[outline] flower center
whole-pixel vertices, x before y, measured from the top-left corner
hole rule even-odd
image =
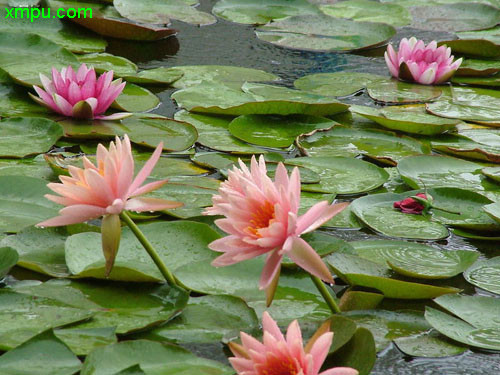
[[[250,233],[258,237],[262,237],[258,232],[259,229],[268,227],[272,222],[275,218],[275,213],[274,206],[270,201],[266,201],[251,214],[252,218],[249,222],[250,225],[246,228]]]
[[[284,358],[278,358],[274,356],[268,356],[266,364],[261,367],[258,371],[258,375],[299,375],[299,369],[297,369],[296,363],[292,358],[288,357]]]

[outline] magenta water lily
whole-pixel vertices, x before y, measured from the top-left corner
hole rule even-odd
[[[391,44],[389,44],[385,53],[385,60],[392,76],[403,80],[427,85],[440,84],[450,79],[458,69],[462,62],[462,58],[455,61],[450,48],[443,45],[437,48],[437,42],[433,41],[426,45],[421,39],[420,41],[413,37],[409,39],[405,38],[401,40],[397,53]]]
[[[94,68],[88,68],[86,64],[82,64],[76,73],[71,66],[61,69],[61,73],[56,68],[52,68],[52,80],[40,73],[40,80],[44,89],[37,86],[33,86],[39,97],[29,94],[33,99],[40,104],[62,115],[79,119],[91,119],[114,120],[122,119],[131,115],[130,113],[117,113],[109,115],[103,115],[117,97],[121,94],[125,86],[125,82],[122,82],[121,78],[113,81],[113,71],[105,72],[97,78]]]

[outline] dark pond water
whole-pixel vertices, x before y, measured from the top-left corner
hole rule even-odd
[[[382,55],[384,50],[370,51],[364,56],[348,54],[307,52],[285,49],[260,41],[256,38],[252,27],[219,20],[217,24],[200,28],[179,22],[173,22],[173,27],[180,31],[178,35],[156,43],[137,43],[114,40],[109,41],[108,52],[125,57],[135,62],[141,68],[169,67],[180,65],[198,65],[203,64],[232,65],[260,69],[276,74],[282,78],[283,85],[291,85],[294,80],[307,74],[322,72],[351,71],[388,74]],[[459,356],[437,359],[407,358],[394,345],[381,352],[371,375],[489,375],[500,374],[500,355],[469,351]],[[500,255],[500,247],[495,243],[469,241],[452,235],[447,241],[441,241],[438,245],[445,249],[479,249],[485,258]],[[400,38],[414,35],[427,42],[434,39],[441,40],[453,38],[452,34],[428,32],[403,27],[392,41],[397,43]],[[154,112],[171,117],[178,109],[170,98],[171,90],[155,92],[163,102]],[[221,345],[205,347],[189,347],[203,357],[225,360]],[[367,232],[338,230],[332,233],[348,241],[377,237]],[[467,294],[481,294],[459,277],[453,280],[456,285],[464,288]],[[347,100],[357,104],[372,104],[370,100],[358,95]],[[215,0],[201,0],[200,9],[210,12]]]

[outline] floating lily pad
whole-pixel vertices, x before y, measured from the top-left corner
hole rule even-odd
[[[242,67],[217,65],[190,65],[185,66],[175,66],[174,68],[181,71],[183,73],[183,77],[173,83],[173,87],[178,88],[185,88],[198,85],[204,82],[217,82],[237,90],[246,82],[274,81],[279,79],[279,77],[273,74],[260,70]]]
[[[155,108],[160,102],[159,98],[152,93],[148,90],[139,86],[129,83],[128,82],[121,94],[117,97],[112,106],[118,109],[129,112],[143,112],[148,111]]]
[[[257,37],[262,40],[272,43],[279,46],[303,50],[326,51],[351,51],[374,47],[381,45],[395,35],[396,31],[392,26],[381,23],[359,22],[343,19],[339,19],[323,15],[298,15],[275,21],[266,25],[258,27],[256,30]]]
[[[322,225],[325,227],[329,227],[347,229],[361,229],[362,225],[356,216],[352,211],[350,205],[343,210],[341,212]]]
[[[454,340],[468,345],[485,349],[500,350],[500,341],[498,317],[496,313],[500,307],[500,300],[496,298],[477,296],[470,296],[457,295],[453,296],[443,296],[434,300],[437,304],[454,314],[457,318],[427,306],[425,316],[427,321],[437,330],[442,334]]]
[[[469,282],[481,288],[500,295],[500,257],[496,257],[486,260],[482,260],[476,263],[465,272],[464,273],[464,278]]]
[[[144,70],[140,72],[133,75],[128,75],[124,77],[127,81],[139,84],[152,85],[169,85],[174,82],[178,80],[183,76],[183,72],[179,69],[175,68],[170,68],[160,67],[158,68]]]
[[[72,53],[55,43],[38,35],[32,34],[18,33],[0,32],[0,67],[5,71],[17,82],[23,85],[30,87],[35,84],[40,86],[39,73],[43,73],[49,76],[51,67],[58,69],[71,65],[76,68],[79,64],[78,61]]]
[[[361,257],[377,263],[388,264],[393,270],[399,274],[410,277],[428,279],[433,279],[450,278],[463,272],[477,260],[479,253],[477,252],[464,250],[448,251],[442,251],[432,247],[417,243],[401,241],[379,240],[368,240],[362,241],[349,242],[353,247],[356,254]]]
[[[36,34],[53,42],[73,52],[80,53],[103,52],[106,48],[107,42],[101,37],[91,33],[82,28],[68,27],[57,17],[50,17],[50,12],[46,9],[39,9],[43,14],[40,18],[36,18],[36,12],[32,13],[33,18],[27,17],[19,17],[14,19],[7,16],[6,9],[2,8],[0,11],[0,17],[3,21],[0,25],[0,31],[21,34]],[[46,14],[48,17],[41,18]]]
[[[415,139],[405,136],[396,135],[395,133],[371,129],[354,129],[337,126],[327,132],[317,131],[312,134],[299,137],[297,143],[299,148],[302,153],[308,156],[318,156],[325,157],[366,155],[368,157],[389,165],[396,165],[398,160],[409,155],[426,154],[430,152],[429,148]]]
[[[115,327],[91,328],[73,328],[70,326],[67,328],[54,329],[54,334],[60,339],[76,354],[82,356],[88,355],[92,351],[97,348],[116,343],[117,342],[117,338],[115,334]]]
[[[4,117],[17,116],[25,116],[46,117],[50,111],[47,108],[36,103],[29,97],[25,88],[17,86],[4,70],[0,69],[0,116]]]
[[[479,35],[472,38],[465,39],[451,40],[440,42],[439,45],[445,44],[452,49],[453,53],[458,54],[469,56],[472,56],[476,58],[496,58],[500,56],[500,44],[495,43],[495,42],[483,39]]]
[[[18,158],[41,153],[48,151],[64,133],[61,126],[55,122],[47,119],[34,117],[18,117],[16,118],[9,118],[0,120],[0,157],[5,157]]]
[[[414,357],[425,357],[430,358],[443,357],[447,357],[461,354],[467,351],[467,347],[456,343],[439,334],[436,330],[432,330],[428,332],[423,332],[415,335],[404,337],[395,338],[393,341],[400,350],[407,355]]]
[[[420,156],[413,156],[402,159],[398,164],[397,168],[401,176],[406,183],[413,188],[448,187],[454,187],[474,190],[478,191],[489,190],[498,190],[500,186],[495,184],[486,178],[481,172],[482,165],[472,162],[451,157],[432,155],[424,155]]]
[[[148,374],[155,375],[174,373],[180,374],[219,375],[231,375],[233,372],[231,368],[218,362],[198,357],[185,349],[179,347],[146,340],[133,340],[131,341],[126,341],[95,350],[87,356],[81,371],[81,375],[114,375],[132,366],[139,364],[142,369]]]
[[[268,147],[288,147],[292,145],[297,136],[314,131],[318,129],[327,129],[331,128],[337,123],[329,119],[322,117],[302,115],[283,116],[245,115],[238,117],[230,122],[228,129],[233,136],[251,144]]]
[[[409,10],[413,18],[412,27],[424,30],[455,32],[487,29],[495,26],[500,18],[500,9],[489,5],[478,3],[463,3],[448,4],[429,6],[418,6],[410,7]]]
[[[188,305],[181,315],[165,325],[144,333],[135,335],[135,338],[140,338],[158,341],[168,341],[176,343],[217,343],[223,340],[227,340],[238,336],[239,332],[243,327],[247,332],[255,330],[259,327],[259,322],[254,311],[248,307],[244,301],[236,297],[220,295],[209,295],[195,298],[190,298]]]
[[[164,281],[163,277],[147,253],[140,247],[142,246],[128,228],[123,228],[122,237],[119,251],[116,257],[115,264],[109,276],[105,276],[105,261],[102,254],[101,237],[100,233],[82,233],[71,236],[66,240],[65,247],[66,261],[71,274],[81,277],[89,277],[124,281],[147,282],[153,282]],[[174,221],[172,222],[161,222],[142,225],[140,227],[169,268],[173,273],[178,268],[188,263],[203,260],[212,260],[213,253],[207,247],[209,243],[219,238],[218,234],[205,224],[186,221]],[[168,239],[175,238],[173,242]],[[189,257],[185,251],[189,251]]]
[[[225,170],[225,174],[227,174],[227,168],[234,164],[238,163],[239,158],[248,165],[253,155],[257,158],[258,154],[237,155],[219,152],[200,152],[191,157],[192,161],[201,166],[213,169]],[[268,170],[276,170],[276,163],[286,160],[278,153],[267,153],[265,154],[261,154],[269,164],[265,164]],[[319,176],[310,170],[305,170],[305,174],[309,174],[309,178],[313,179],[317,182],[319,182]]]
[[[487,60],[469,59],[465,59],[456,73],[454,77],[463,77],[461,76],[470,77],[485,77],[490,76],[496,73],[500,72],[500,61],[496,60]]]
[[[302,157],[300,158],[287,159],[286,164],[302,166],[312,170],[320,175],[321,181],[319,184],[308,184],[301,187],[304,191],[342,194],[346,195],[351,194],[358,194],[372,190],[380,186],[386,182],[389,176],[385,170],[367,162],[358,159],[338,157]]]
[[[340,310],[343,311],[364,310],[376,308],[384,298],[383,294],[355,290],[351,287],[342,294],[339,305]]]
[[[197,10],[185,1],[181,0],[148,0],[139,2],[132,0],[114,0],[113,3],[116,9],[123,17],[139,22],[149,24],[170,24],[170,18],[197,25],[208,25],[216,22],[216,18],[210,14],[203,12]]]
[[[456,293],[461,290],[450,287],[441,287],[420,283],[398,279],[396,275],[386,266],[362,258],[354,255],[336,252],[330,255],[325,258],[327,262],[334,270],[335,274],[351,285],[376,289],[383,293],[386,298],[410,299],[423,299],[434,298],[441,295],[451,293]]]
[[[70,21],[74,22],[99,34],[104,36],[129,40],[139,40],[152,41],[164,38],[175,33],[176,30],[164,27],[157,27],[153,25],[141,25],[130,21],[122,17],[113,6],[105,4],[101,4],[63,0],[48,0],[48,4],[53,12],[57,12],[59,8],[67,9],[71,8],[75,9],[84,8],[89,15],[85,16],[70,18]],[[90,16],[89,10],[92,11]]]
[[[6,375],[22,375],[26,374],[37,375],[71,375],[77,372],[81,367],[81,363],[72,351],[50,331],[46,331],[36,336],[14,349],[4,354],[0,358],[0,371]]]
[[[398,237],[412,239],[436,240],[448,237],[449,233],[447,228],[439,222],[433,222],[429,216],[423,215],[405,214],[393,208],[393,203],[415,194],[411,193],[400,194],[386,193],[366,196],[357,199],[352,202],[351,208],[355,215],[365,224],[375,231],[391,237]]]
[[[438,99],[442,94],[442,90],[437,86],[431,86],[408,83],[399,81],[395,79],[384,81],[379,81],[368,83],[367,88],[368,94],[374,101],[391,104],[405,104],[429,102]]]
[[[240,0],[219,0],[214,6],[212,12],[219,17],[223,18],[230,21],[245,24],[264,24],[270,21],[287,17],[306,14],[320,14],[318,8],[305,0]]]
[[[302,184],[312,184],[320,182],[320,178],[319,174],[307,168],[288,165],[284,165],[289,175],[290,175],[294,168],[298,168],[300,173],[300,180]],[[278,164],[279,163],[273,162],[267,162],[266,165],[268,175],[271,179],[275,179],[275,174]],[[227,178],[228,174],[228,170],[232,169],[232,165],[226,165],[223,169],[219,170],[222,175]],[[250,169],[250,163],[247,157],[244,162]]]
[[[16,293],[31,301],[48,301],[44,303],[57,306],[51,310],[53,320],[60,308],[62,312],[66,309],[79,311],[85,313],[87,317],[92,316],[91,320],[72,327],[82,329],[116,327],[116,334],[128,334],[145,328],[162,324],[176,316],[187,305],[188,295],[186,291],[163,284],[131,284],[112,282],[102,282],[98,284],[88,282],[52,279],[44,283],[20,283],[13,286]],[[51,323],[51,327],[63,325]]]
[[[3,278],[9,271],[13,266],[15,266],[18,260],[18,254],[15,249],[8,247],[0,247],[0,278]]]
[[[190,111],[196,112],[228,115],[265,114],[287,115],[292,114],[301,114],[322,116],[329,115],[345,111],[349,106],[339,102],[332,98],[296,90],[292,90],[284,87],[247,83],[242,86],[242,90],[233,89],[223,84],[211,82],[202,84],[177,91],[172,96],[180,106]]]
[[[96,72],[101,73],[109,71],[113,71],[115,77],[122,77],[128,75],[134,75],[137,71],[137,67],[134,63],[127,59],[123,57],[110,54],[106,53],[95,53],[93,54],[86,54],[78,56],[77,57],[80,62],[88,65],[95,68]]]
[[[357,21],[377,22],[386,23],[395,26],[405,26],[410,24],[412,19],[408,10],[401,6],[396,4],[375,3],[368,0],[350,0],[333,4],[326,4],[320,6],[321,11],[330,16],[340,18],[348,18]]]
[[[369,119],[384,127],[394,130],[415,134],[428,135],[433,135],[440,134],[455,128],[460,121],[458,120],[451,120],[445,119],[425,113],[425,109],[421,107],[401,107],[397,106],[378,109],[372,107],[368,107],[355,105],[350,108],[351,111]]]
[[[320,73],[307,75],[298,79],[294,82],[295,87],[302,90],[307,91],[326,96],[345,96],[353,94],[365,88],[368,84],[378,82],[385,82],[390,79],[387,77],[368,73],[350,72],[336,72],[334,73]]]

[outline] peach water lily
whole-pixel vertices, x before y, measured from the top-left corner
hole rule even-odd
[[[328,354],[334,335],[330,331],[328,322],[320,327],[304,348],[300,326],[296,320],[289,325],[285,337],[281,332],[277,324],[268,313],[264,311],[262,320],[263,332],[263,342],[260,342],[248,334],[241,332],[242,345],[231,342],[229,346],[235,357],[229,358],[231,364],[239,375],[358,375],[358,371],[348,367],[338,367],[319,372]]]
[[[391,44],[389,44],[385,53],[385,60],[392,76],[403,80],[427,85],[438,84],[442,83],[450,79],[458,69],[462,62],[462,58],[455,61],[450,48],[443,45],[437,48],[437,42],[433,41],[426,45],[421,39],[420,41],[413,37],[409,39],[405,38],[401,40],[397,53]]]
[[[151,245],[143,243],[145,239],[128,215],[125,210],[140,212],[158,211],[180,207],[183,203],[139,196],[157,189],[166,183],[166,180],[155,181],[143,185],[161,156],[163,146],[162,141],[134,179],[134,161],[129,137],[125,135],[122,142],[117,136],[115,142],[111,142],[108,150],[101,144],[97,145],[96,166],[87,157],[83,157],[83,169],[73,166],[68,166],[69,176],[59,175],[60,183],[50,183],[46,186],[59,195],[46,194],[46,198],[65,207],[60,210],[60,215],[37,224],[40,227],[62,226],[84,222],[103,217],[101,227],[103,252],[106,260],[106,269],[107,275],[111,272],[119,245],[121,233],[120,217],[124,220],[145,247],[148,252],[153,251],[152,257],[157,256],[155,251],[146,247]],[[157,263],[161,272],[164,266]]]
[[[130,116],[130,113],[116,113],[107,116],[103,115],[113,102],[123,91],[125,84],[121,79],[113,80],[113,71],[105,72],[97,79],[94,68],[89,68],[83,63],[75,73],[71,65],[61,69],[61,73],[53,67],[52,70],[52,80],[40,73],[40,80],[44,89],[34,85],[33,87],[39,97],[30,94],[33,100],[57,113],[69,117],[80,119],[118,120]]]
[[[278,163],[274,182],[268,176],[264,157],[260,156],[259,162],[252,156],[250,169],[239,159],[239,165],[228,172],[228,178],[219,189],[219,194],[212,197],[213,206],[205,210],[205,215],[223,215],[225,218],[215,220],[215,224],[229,235],[212,242],[208,247],[213,250],[224,253],[213,261],[214,266],[227,266],[262,255],[267,254],[266,262],[259,282],[260,289],[265,289],[267,294],[267,303],[271,303],[278,282],[282,260],[285,255],[314,277],[333,284],[333,279],[329,270],[315,250],[299,236],[314,230],[343,210],[348,203],[332,205],[325,201],[317,203],[301,216],[297,215],[300,204],[301,187],[299,170],[296,166],[289,177],[283,163]],[[317,279],[315,283],[319,288],[321,283]],[[322,289],[322,294],[328,292]]]

